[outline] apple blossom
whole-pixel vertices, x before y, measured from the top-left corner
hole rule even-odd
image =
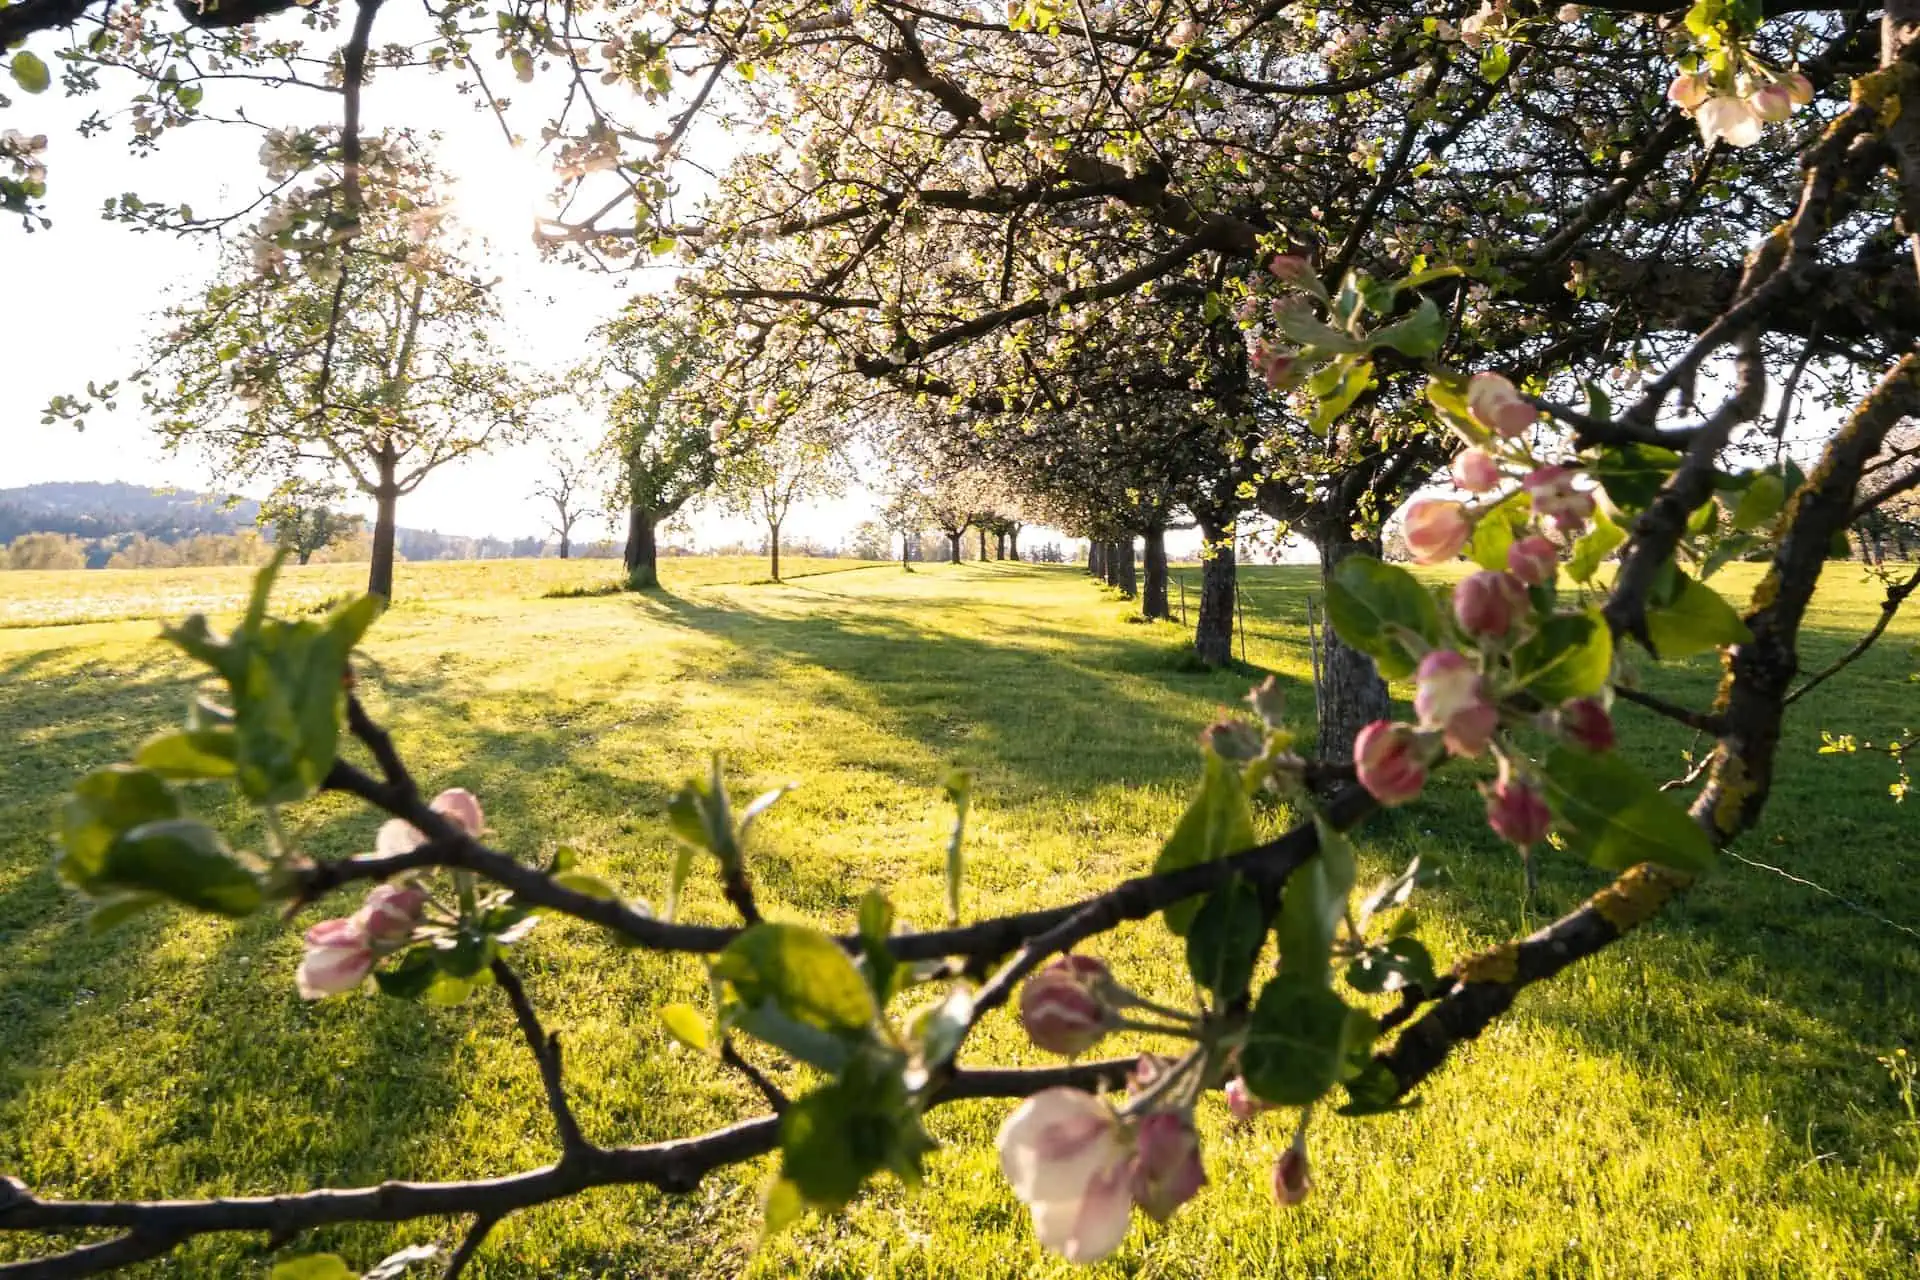
[[[1574,471],[1554,463],[1538,468],[1527,476],[1523,483],[1531,499],[1534,510],[1541,518],[1551,520],[1557,528],[1569,532],[1580,530],[1591,515],[1595,504],[1592,494],[1576,489],[1573,484]]]
[[[1392,807],[1406,803],[1418,796],[1426,781],[1426,770],[1414,729],[1408,725],[1377,720],[1364,727],[1355,739],[1354,756],[1358,782],[1384,806]]]
[[[1807,106],[1814,98],[1814,88],[1809,78],[1796,70],[1787,74],[1781,82],[1786,86],[1790,100],[1794,106]]]
[[[1130,1226],[1133,1152],[1118,1117],[1102,1100],[1080,1090],[1056,1086],[1027,1098],[1005,1121],[996,1140],[1001,1167],[1017,1198],[1029,1206],[1040,1243],[1074,1263],[1090,1263],[1104,1258],[1120,1245]]]
[[[1224,1085],[1225,1100],[1231,1114],[1242,1120],[1251,1120],[1270,1106],[1253,1094],[1243,1077],[1235,1076]]]
[[[1456,556],[1471,536],[1472,526],[1461,503],[1441,500],[1424,499],[1410,505],[1406,511],[1404,536],[1415,560],[1422,564],[1442,563]]]
[[[1062,956],[1027,980],[1020,993],[1019,1021],[1037,1047],[1068,1056],[1078,1056],[1100,1041],[1115,1026],[1116,1016],[1104,993],[1112,981],[1105,965],[1092,956]]]
[[[1694,74],[1677,75],[1671,83],[1667,93],[1668,101],[1684,112],[1691,113],[1699,108],[1710,96],[1711,86],[1706,77]]]
[[[1131,1196],[1150,1217],[1164,1223],[1180,1205],[1192,1198],[1207,1181],[1200,1159],[1198,1139],[1189,1114],[1162,1110],[1145,1115],[1137,1125],[1131,1180]]]
[[[1557,572],[1558,550],[1550,540],[1535,533],[1516,541],[1508,548],[1507,559],[1508,571],[1518,580],[1529,586],[1541,586],[1550,583]]]
[[[1483,372],[1474,375],[1468,384],[1467,399],[1469,411],[1477,423],[1503,438],[1512,439],[1525,435],[1538,419],[1538,411],[1523,398],[1510,380],[1497,373]]]
[[[1281,1154],[1274,1167],[1272,1183],[1273,1197],[1280,1207],[1295,1207],[1306,1199],[1311,1189],[1310,1169],[1308,1159],[1302,1146],[1297,1143]]]
[[[1475,447],[1467,449],[1454,458],[1451,468],[1451,476],[1456,486],[1468,492],[1483,493],[1495,488],[1501,479],[1498,460],[1486,450]]]
[[[1616,740],[1615,730],[1609,711],[1597,698],[1582,698],[1567,701],[1560,706],[1558,713],[1558,725],[1562,736],[1568,741],[1589,751],[1600,752],[1612,749]]]
[[[1761,86],[1750,95],[1747,101],[1749,105],[1762,121],[1775,124],[1791,117],[1794,106],[1789,88],[1781,84],[1775,83]]]
[[[304,936],[305,952],[296,972],[296,985],[302,999],[314,1000],[351,991],[359,987],[373,968],[375,957],[371,942],[360,922],[354,918],[336,918],[323,921],[310,928]]]
[[[1757,142],[1762,134],[1762,117],[1745,99],[1724,95],[1710,98],[1696,110],[1695,118],[1704,143],[1710,146],[1722,139],[1735,148],[1745,148]]]
[[[485,832],[483,809],[474,794],[464,788],[450,788],[436,796],[429,807],[470,836],[477,837]],[[403,819],[394,818],[383,824],[376,837],[376,853],[391,855],[408,852],[427,842],[427,837],[419,829]]]
[[[1486,696],[1484,679],[1464,655],[1452,650],[1437,650],[1425,656],[1416,671],[1415,707],[1423,728],[1441,730],[1447,750],[1457,755],[1476,757],[1484,751],[1498,725],[1498,710]]]
[[[1509,635],[1518,621],[1527,614],[1530,604],[1524,585],[1515,575],[1501,571],[1482,571],[1471,575],[1456,585],[1453,592],[1453,604],[1456,619],[1462,631],[1469,635],[1481,638],[1503,638]]]
[[[428,896],[426,892],[415,887],[382,883],[370,891],[361,909],[353,918],[371,943],[385,946],[409,940],[419,920]]]

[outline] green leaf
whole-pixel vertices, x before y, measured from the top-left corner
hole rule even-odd
[[[731,942],[712,963],[714,975],[732,984],[741,1002],[752,1007],[768,1000],[796,1021],[838,1034],[865,1034],[877,1014],[874,998],[860,972],[834,939],[822,932],[805,926],[764,922],[750,927]]]
[[[1355,1076],[1344,1083],[1350,1100],[1338,1109],[1338,1114],[1348,1117],[1359,1117],[1408,1110],[1419,1105],[1416,1100],[1403,1100],[1398,1097],[1398,1081],[1390,1069],[1377,1062],[1368,1061]]]
[[[1615,506],[1625,513],[1637,514],[1649,505],[1681,461],[1681,455],[1672,450],[1657,446],[1638,443],[1604,448],[1591,470]]]
[[[376,984],[382,993],[395,998],[411,1000],[423,997],[440,975],[432,947],[417,947],[408,951],[398,963],[387,969],[376,970],[373,975]]]
[[[1714,852],[1710,839],[1676,798],[1664,792],[1647,776],[1615,752],[1593,754],[1562,745],[1551,752],[1545,764],[1546,797],[1556,820],[1556,829],[1572,851],[1597,867],[1618,872],[1643,861],[1652,861],[1685,871],[1702,871],[1711,865]]]
[[[1323,397],[1308,423],[1309,429],[1321,435],[1358,400],[1362,394],[1374,385],[1372,361],[1364,357],[1343,358],[1343,372],[1337,385]]]
[[[1446,324],[1443,315],[1432,300],[1424,297],[1413,315],[1375,331],[1371,336],[1375,343],[1391,347],[1405,355],[1418,359],[1429,357],[1438,352],[1445,338]]]
[[[763,1239],[768,1239],[782,1232],[799,1220],[806,1211],[806,1200],[799,1187],[789,1180],[780,1177],[770,1184],[763,1204],[762,1221]]]
[[[1525,528],[1529,516],[1523,490],[1517,490],[1483,513],[1477,522],[1466,549],[1467,556],[1482,568],[1493,571],[1505,571],[1508,567],[1508,551]]]
[[[1491,439],[1491,434],[1472,417],[1466,398],[1468,379],[1457,374],[1437,373],[1430,377],[1425,389],[1426,398],[1444,425],[1469,444],[1483,445]]]
[[[1252,814],[1240,769],[1211,750],[1206,750],[1202,783],[1156,859],[1153,871],[1163,873],[1201,864],[1250,847],[1255,843]],[[1185,936],[1201,905],[1193,899],[1166,908],[1162,914],[1166,925],[1177,936]]]
[[[955,986],[942,1001],[923,1012],[915,1021],[911,1032],[919,1047],[919,1059],[923,1065],[932,1066],[949,1060],[957,1050],[970,1029],[974,1005],[973,992],[964,986]]]
[[[1561,614],[1550,617],[1513,652],[1512,661],[1516,679],[1542,701],[1554,703],[1597,694],[1609,679],[1612,663],[1612,635],[1597,609],[1580,614]]]
[[[88,934],[97,936],[165,901],[160,895],[142,892],[127,892],[96,899],[86,919]]]
[[[108,848],[96,884],[119,891],[128,890],[158,894],[186,906],[231,917],[243,917],[258,909],[264,900],[258,877],[238,861],[215,831],[192,819],[174,818],[145,823],[119,835]]]
[[[943,787],[956,812],[947,847],[945,875],[949,926],[958,926],[960,916],[960,894],[963,870],[963,842],[974,776],[970,770],[957,768],[949,771]]]
[[[1315,347],[1329,353],[1340,354],[1355,354],[1366,350],[1367,344],[1347,333],[1331,326],[1313,316],[1305,306],[1282,306],[1275,321],[1283,336],[1301,347]]]
[[[1368,994],[1396,991],[1407,985],[1427,987],[1435,981],[1433,961],[1426,947],[1415,938],[1399,937],[1364,952],[1351,962],[1345,973],[1346,982],[1357,991]]]
[[[315,1254],[292,1259],[277,1264],[272,1270],[270,1280],[358,1280],[358,1273],[352,1271],[337,1254]]]
[[[884,1008],[896,990],[895,983],[901,971],[887,944],[895,918],[893,906],[878,888],[870,890],[863,896],[857,918],[867,982],[879,1007]]]
[[[1590,528],[1575,541],[1568,565],[1568,575],[1574,582],[1584,584],[1590,582],[1607,556],[1625,541],[1626,533],[1602,508],[1596,507]]]
[[[1341,561],[1327,583],[1326,609],[1339,637],[1346,644],[1372,656],[1383,678],[1394,679],[1411,675],[1419,663],[1420,651],[1408,642],[1408,633],[1431,646],[1440,636],[1440,616],[1432,595],[1407,571],[1369,556],[1353,555]]]
[[[581,871],[565,871],[551,876],[553,883],[559,886],[588,897],[601,900],[618,901],[620,897],[618,889],[600,876]]]
[[[1646,612],[1647,630],[1656,652],[1662,659],[1677,659],[1731,644],[1745,643],[1752,639],[1752,633],[1735,608],[1714,590],[1677,570],[1678,588],[1667,602],[1649,606]]]
[[[59,839],[62,851],[55,859],[56,871],[74,887],[93,893],[102,875],[108,849],[122,833],[149,822],[178,817],[181,811],[179,801],[163,780],[153,772],[122,763],[83,776],[62,806],[59,822]]]
[[[425,990],[423,998],[428,1005],[446,1008],[457,1007],[470,998],[477,985],[473,979],[438,971]]]
[[[10,63],[10,70],[13,80],[24,92],[36,95],[45,91],[50,87],[51,77],[49,69],[41,59],[30,51],[22,50],[15,54]]]
[[[161,735],[148,740],[134,754],[134,763],[165,778],[181,780],[198,780],[231,777],[234,772],[238,744],[236,735],[229,729],[191,729]]]
[[[770,1000],[756,1006],[732,1005],[725,1011],[726,1020],[755,1038],[769,1044],[797,1061],[829,1074],[838,1073],[845,1065],[851,1053],[846,1039],[790,1017]]]
[[[708,1020],[689,1003],[668,1003],[658,1010],[662,1021],[671,1037],[683,1046],[701,1053],[710,1053],[713,1049]]]
[[[1500,81],[1508,72],[1511,62],[1511,54],[1506,44],[1495,42],[1488,45],[1481,55],[1479,67],[1481,77],[1490,83]]]
[[[1265,933],[1258,895],[1252,887],[1237,878],[1208,895],[1195,916],[1186,938],[1186,961],[1195,981],[1213,994],[1216,1007],[1224,1007],[1240,999],[1248,991],[1253,967]],[[1298,878],[1298,872],[1288,881],[1288,894]]]
[[[851,1059],[844,1076],[793,1102],[780,1119],[781,1177],[797,1188],[809,1207],[832,1212],[845,1207],[871,1175],[889,1169],[910,1183],[917,1181],[923,1156],[934,1145],[923,1129],[902,1080],[903,1062],[898,1055],[869,1052]]]
[[[1274,1105],[1303,1106],[1318,1100],[1340,1077],[1348,1033],[1348,1007],[1326,984],[1307,975],[1283,974],[1267,983],[1255,1004],[1241,1056],[1241,1070],[1249,1089],[1259,1098]]]
[[[1330,980],[1330,951],[1339,923],[1345,916],[1357,872],[1351,844],[1343,834],[1315,816],[1320,850],[1286,879],[1276,931],[1283,973],[1310,978],[1324,984]]]

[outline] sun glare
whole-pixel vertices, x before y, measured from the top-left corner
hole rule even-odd
[[[452,191],[451,212],[460,223],[487,239],[496,250],[513,251],[530,247],[538,218],[551,211],[551,193],[555,179],[550,157],[525,144],[509,147],[502,141],[492,146],[468,148],[447,157],[455,175]]]

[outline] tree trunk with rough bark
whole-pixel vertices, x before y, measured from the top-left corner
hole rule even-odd
[[[988,559],[987,534],[984,528],[976,529],[978,541],[978,559],[983,562]]]
[[[639,590],[658,587],[656,527],[657,517],[654,512],[644,506],[629,506],[629,525],[624,554],[624,565],[629,589]]]
[[[1194,643],[1196,654],[1209,665],[1224,666],[1231,662],[1237,573],[1233,543],[1223,529],[1203,521],[1201,527],[1204,539],[1201,588]]]
[[[1119,554],[1119,586],[1124,596],[1130,599],[1138,597],[1138,583],[1136,557],[1133,539],[1129,537],[1118,544]]]
[[[1007,558],[1016,561],[1020,561],[1020,556],[1018,544],[1018,539],[1021,526],[1015,525],[1009,529],[1007,536]]]
[[[961,542],[964,530],[947,533],[949,545],[949,562],[955,564],[960,563],[962,555],[962,546]]]
[[[769,521],[769,528],[770,536],[769,540],[771,579],[776,582],[780,581],[780,523]]]
[[[1144,536],[1144,591],[1142,597],[1142,614],[1149,619],[1170,619],[1171,615],[1168,593],[1168,566],[1165,548],[1164,529],[1156,527],[1147,530]]]
[[[1371,658],[1341,642],[1331,625],[1323,628],[1324,646],[1320,694],[1317,705],[1318,737],[1317,754],[1327,762],[1349,761],[1358,732],[1373,720],[1390,718],[1391,707],[1388,691]],[[1380,541],[1354,538],[1345,527],[1323,534],[1317,541],[1325,586],[1340,562],[1353,555],[1380,555]]]
[[[1101,579],[1104,575],[1104,567],[1102,563],[1103,553],[1103,544],[1090,540],[1088,547],[1087,572],[1096,579]]]
[[[372,543],[368,591],[391,602],[393,593],[398,489],[395,474],[397,460],[387,450],[379,459],[379,479],[374,495],[376,503],[376,518]]]

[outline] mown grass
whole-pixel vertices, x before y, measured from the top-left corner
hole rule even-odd
[[[885,886],[909,925],[935,928],[943,917],[941,776],[956,763],[978,771],[964,904],[975,915],[1070,899],[1147,867],[1196,772],[1195,733],[1252,675],[1188,671],[1178,627],[1129,623],[1127,606],[1072,571],[1010,565],[888,567],[759,586],[760,564],[668,563],[662,592],[556,600],[550,563],[406,567],[397,606],[372,634],[363,688],[429,786],[468,785],[483,797],[500,844],[533,859],[565,841],[632,895],[663,896],[669,847],[660,811],[676,781],[722,750],[738,790],[802,781],[754,832],[753,863],[768,913],[844,926],[868,886]],[[1155,1276],[1906,1276],[1920,1266],[1920,1132],[1877,1056],[1920,1045],[1920,942],[1777,875],[1730,862],[1643,933],[1535,992],[1426,1088],[1418,1111],[1315,1126],[1315,1195],[1284,1214],[1266,1200],[1267,1168],[1291,1128],[1285,1117],[1235,1127],[1216,1102],[1202,1108],[1211,1187],[1165,1230],[1138,1230],[1101,1274]],[[48,869],[47,815],[63,787],[178,715],[189,672],[154,643],[151,621],[0,632],[0,1169],[51,1195],[245,1194],[400,1177],[481,1176],[531,1166],[555,1154],[534,1074],[497,995],[441,1011],[366,996],[305,1006],[292,991],[298,931],[264,919],[234,925],[167,914],[94,939]],[[1041,1254],[996,1171],[990,1142],[1007,1104],[942,1108],[930,1125],[943,1144],[919,1193],[884,1183],[841,1219],[810,1224],[754,1253],[755,1201],[767,1161],[710,1180],[689,1197],[611,1190],[515,1217],[496,1231],[471,1273],[487,1277],[1051,1275],[1070,1269]],[[1815,755],[1822,727],[1881,741],[1920,720],[1911,653],[1920,625],[1902,619],[1872,655],[1796,707],[1768,821],[1740,846],[1894,920],[1920,925],[1919,823],[1885,794],[1894,773],[1882,758]],[[701,969],[610,947],[588,927],[547,920],[519,950],[532,994],[565,1042],[582,1122],[601,1141],[646,1141],[694,1132],[758,1110],[741,1081],[669,1045],[652,1011],[667,999],[704,999]],[[1535,909],[1523,912],[1518,862],[1483,830],[1470,778],[1447,777],[1428,804],[1382,816],[1359,837],[1369,874],[1396,868],[1414,852],[1444,860],[1451,874],[1423,903],[1424,933],[1442,958],[1534,926],[1599,884],[1599,874],[1548,855]],[[1249,659],[1305,691],[1304,569],[1248,572]],[[1835,656],[1867,623],[1878,591],[1838,565],[1814,615],[1809,668]],[[1155,923],[1121,931],[1103,948],[1129,982],[1170,997],[1183,991],[1177,953]],[[262,1276],[270,1256],[256,1238],[199,1242],[146,1275]],[[301,838],[322,855],[369,847],[376,819],[329,798],[299,812]],[[338,1248],[364,1264],[402,1243],[457,1237],[460,1223],[317,1232],[304,1246]],[[1623,707],[1625,749],[1671,775],[1687,737]],[[1645,673],[1660,692],[1705,705],[1716,674],[1706,662]],[[1035,1062],[1008,1020],[995,1015],[967,1058]],[[715,887],[697,883],[686,911],[694,919],[728,918]],[[312,569],[292,577],[289,600],[343,586]],[[181,591],[206,599],[238,588],[183,575]]]

